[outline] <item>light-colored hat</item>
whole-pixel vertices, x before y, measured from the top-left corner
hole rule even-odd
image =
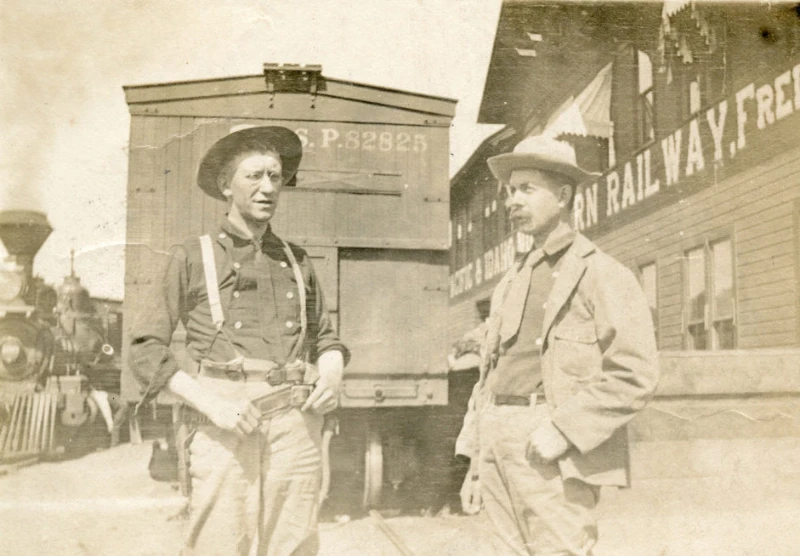
[[[558,173],[568,178],[576,185],[592,177],[599,175],[582,169],[577,164],[575,151],[571,144],[541,135],[527,137],[519,142],[511,153],[505,153],[489,158],[487,162],[494,176],[502,183],[508,183],[512,171],[518,169],[538,169]]]
[[[222,200],[226,200],[217,182],[219,174],[227,163],[238,155],[248,151],[261,149],[267,146],[274,148],[281,157],[282,170],[285,186],[291,186],[295,184],[295,178],[302,156],[302,144],[297,134],[289,129],[279,126],[260,126],[241,129],[236,130],[217,141],[205,154],[198,168],[197,181],[200,188],[210,196]]]

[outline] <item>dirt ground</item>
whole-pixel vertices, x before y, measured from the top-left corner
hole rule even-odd
[[[178,553],[185,520],[181,514],[185,501],[170,484],[152,481],[147,471],[151,445],[124,445],[69,461],[40,463],[0,476],[0,555],[172,555]],[[800,488],[792,482],[769,494],[746,485],[729,484],[724,493],[713,484],[698,484],[687,490],[674,484],[650,482],[646,491],[607,494],[599,509],[601,540],[596,552],[599,556],[716,555],[738,555],[791,556],[800,553]],[[412,554],[438,556],[505,553],[494,543],[484,518],[441,514],[437,516],[393,516],[387,511],[382,519],[369,516],[336,516],[321,524],[321,556],[402,554],[382,528],[388,526]]]

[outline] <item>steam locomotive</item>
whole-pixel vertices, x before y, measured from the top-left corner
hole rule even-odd
[[[98,442],[107,444],[113,429],[114,417],[111,405],[117,405],[120,370],[116,332],[121,326],[121,314],[108,309],[100,311],[73,271],[57,289],[32,274],[33,259],[52,230],[44,214],[32,211],[0,211],[0,237],[9,255],[0,268],[0,461],[14,461],[30,457],[46,457],[99,447]]]

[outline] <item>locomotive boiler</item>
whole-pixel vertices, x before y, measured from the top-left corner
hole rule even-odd
[[[62,454],[71,450],[97,447],[99,442],[106,443],[113,424],[111,401],[119,391],[119,369],[117,352],[108,341],[112,321],[118,321],[118,315],[103,314],[97,310],[89,294],[73,271],[58,288],[54,288],[32,273],[33,260],[52,230],[44,214],[33,211],[15,210],[0,212],[0,237],[9,255],[0,270],[0,460],[5,461]]]

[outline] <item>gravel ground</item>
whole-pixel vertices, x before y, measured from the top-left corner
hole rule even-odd
[[[147,473],[150,445],[125,445],[70,461],[37,464],[0,477],[0,555],[177,555],[185,521],[181,516],[185,501],[169,484],[152,481]],[[690,483],[653,479],[627,491],[608,491],[599,508],[601,539],[596,556],[731,555],[793,556],[800,553],[800,482],[795,475],[785,477],[766,491],[761,482],[718,484],[710,479]],[[493,542],[483,517],[444,515],[433,517],[366,517],[321,524],[322,556],[359,555],[402,555],[381,528],[381,521],[400,537],[410,552],[418,556],[504,554]]]

